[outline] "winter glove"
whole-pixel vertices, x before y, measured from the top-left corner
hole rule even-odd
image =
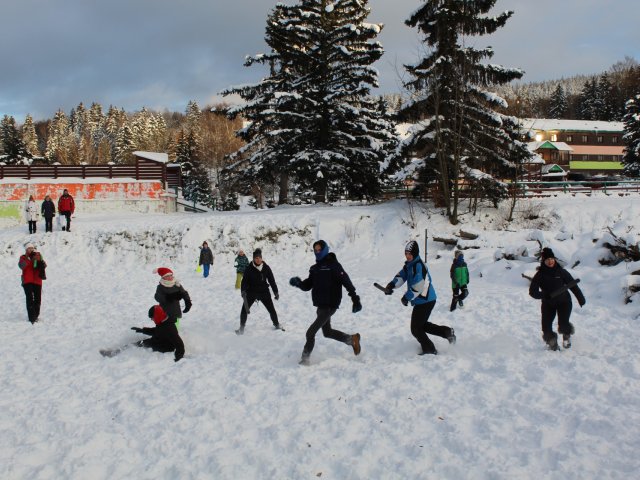
[[[274,297],[275,300],[279,300],[279,293],[277,292],[275,292]]]
[[[352,308],[352,313],[356,313],[362,310],[362,305],[360,301],[360,297],[358,295],[354,295],[352,298],[353,305]]]
[[[389,282],[385,287],[385,294],[387,295],[391,295],[393,292],[394,287],[395,289],[395,285],[393,282]]]
[[[143,331],[143,329],[138,327],[131,327],[131,331],[132,330],[138,333],[142,333]]]
[[[301,277],[292,277],[291,279],[290,277],[289,283],[291,286],[299,288],[301,287],[302,281],[300,278]]]
[[[404,295],[401,299],[401,304],[402,302],[403,306],[408,306],[409,301],[408,300]]]
[[[185,308],[183,309],[183,313],[188,313],[192,306],[192,304],[190,301],[189,303],[185,303]]]
[[[583,307],[586,303],[586,299],[585,301],[584,297],[580,299],[579,298],[578,302],[580,306],[581,307]]]

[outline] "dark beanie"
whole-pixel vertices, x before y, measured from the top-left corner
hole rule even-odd
[[[543,260],[543,261],[549,258],[555,258],[555,257],[554,253],[551,248],[546,247],[542,249],[541,256],[541,260]]]
[[[417,242],[412,240],[412,241],[408,242],[405,247],[405,252],[406,252],[410,253],[415,259],[419,254],[419,247]]]
[[[253,258],[259,257],[262,258],[262,252],[260,248],[256,248],[253,253]]]

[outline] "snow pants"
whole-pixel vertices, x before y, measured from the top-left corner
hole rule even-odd
[[[541,324],[543,335],[543,339],[547,342],[557,335],[553,331],[553,322],[556,316],[558,317],[558,333],[571,335],[574,330],[573,326],[569,321],[572,309],[572,303],[570,299],[568,301],[556,302],[547,302],[543,301],[541,304]]]
[[[452,331],[451,327],[437,325],[429,322],[428,320],[432,311],[435,306],[436,301],[435,300],[422,304],[414,305],[411,318],[411,333],[420,344],[424,353],[436,353],[437,351],[433,343],[429,338],[427,334],[432,334],[444,338],[451,337]]]
[[[210,264],[204,264],[202,265],[203,269],[203,277],[206,278],[209,276],[210,266]]]
[[[256,300],[262,302],[265,307],[269,313],[272,322],[274,326],[279,325],[278,317],[270,294],[256,295],[249,292],[247,294],[247,302],[250,310],[253,304]],[[247,318],[247,314],[243,301],[243,303],[240,315],[240,319],[241,327],[245,326]]]
[[[239,289],[241,288],[241,284],[243,277],[243,273],[239,272],[238,272],[236,276],[236,278],[235,289]]]
[[[53,217],[51,217],[45,216],[45,232],[52,232],[53,230]]]
[[[71,212],[69,211],[60,211],[59,213],[60,215],[65,217],[66,219],[66,231],[70,231],[71,216]],[[63,230],[65,230],[65,227],[63,227]]]
[[[26,305],[28,316],[28,318],[31,323],[35,323],[39,316],[41,304],[41,292],[42,286],[35,284],[29,283],[27,284],[23,284],[23,288],[25,292],[26,300]]]
[[[307,340],[302,351],[302,357],[308,357],[311,353],[316,343],[316,335],[320,329],[322,329],[322,333],[327,339],[328,337],[351,346],[351,335],[331,328],[331,318],[338,308],[324,307],[318,307],[316,314],[317,314],[315,322],[313,322],[307,331]]]
[[[37,227],[37,223],[38,222],[29,220],[28,222],[29,232],[31,234],[36,233]]]

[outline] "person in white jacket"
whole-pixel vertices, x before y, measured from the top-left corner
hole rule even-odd
[[[36,233],[38,214],[38,208],[34,199],[33,195],[30,195],[29,199],[26,205],[26,218],[28,222],[29,228],[29,233],[31,234]]]

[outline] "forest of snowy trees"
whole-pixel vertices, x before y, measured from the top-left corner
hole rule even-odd
[[[290,5],[277,3],[266,18],[265,39],[267,52],[246,58],[245,66],[256,68],[257,83],[230,88],[222,94],[240,96],[242,104],[200,107],[191,100],[183,112],[156,112],[146,109],[130,113],[116,107],[80,103],[68,113],[60,110],[50,119],[35,122],[28,114],[21,125],[5,114],[0,126],[0,159],[1,163],[128,164],[135,150],[168,152],[170,159],[183,165],[185,198],[212,207],[217,194],[229,208],[237,207],[234,195],[252,193],[261,208],[266,196],[273,203],[290,203],[295,196],[322,202],[343,198],[377,200],[385,188],[410,184],[435,191],[453,224],[457,221],[461,182],[471,189],[475,204],[486,198],[495,204],[508,196],[504,180],[514,178],[530,154],[519,138],[517,117],[625,121],[625,173],[636,176],[640,175],[638,106],[640,90],[640,66],[635,59],[625,58],[603,73],[535,83],[520,83],[523,72],[515,67],[504,67],[487,62],[493,55],[491,48],[470,48],[470,38],[489,35],[504,25],[514,12],[488,16],[496,0],[462,3],[455,0],[426,0],[405,22],[422,36],[423,56],[408,66],[404,91],[376,96],[377,72],[373,66],[385,52],[377,38],[383,25],[367,21],[371,13],[366,0],[300,0]],[[399,143],[398,123],[412,124],[407,136]]]

